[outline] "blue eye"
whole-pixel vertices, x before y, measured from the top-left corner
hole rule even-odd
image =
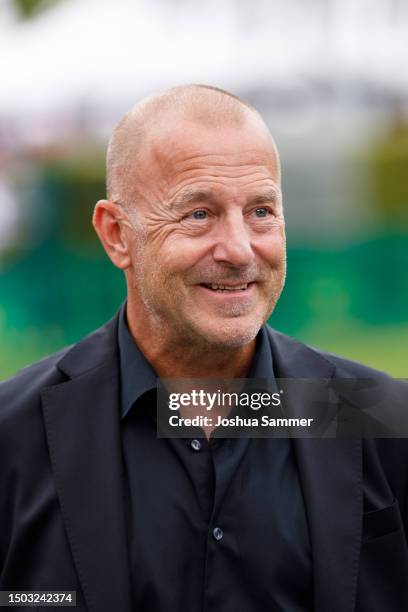
[[[269,211],[267,208],[263,207],[262,208],[258,208],[255,210],[255,214],[258,218],[262,218],[268,216],[269,212]]]
[[[206,211],[204,210],[195,210],[197,211],[193,211],[191,215],[194,219],[201,220],[206,219],[208,215]]]

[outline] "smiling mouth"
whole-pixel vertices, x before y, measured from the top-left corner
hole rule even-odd
[[[227,285],[215,283],[206,284],[205,282],[200,285],[213,291],[220,292],[241,292],[247,290],[250,285],[252,285],[252,281],[251,283],[244,283],[233,285]]]

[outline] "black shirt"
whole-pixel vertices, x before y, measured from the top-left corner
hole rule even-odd
[[[119,326],[119,341],[122,389],[122,440],[126,480],[128,545],[135,610],[145,612],[304,612],[313,610],[313,595],[311,550],[304,503],[292,446],[289,439],[210,438],[188,439],[158,438],[156,434],[156,374],[129,334],[123,306]],[[273,378],[272,352],[266,331],[262,328],[258,334],[256,351],[249,376],[255,378]]]

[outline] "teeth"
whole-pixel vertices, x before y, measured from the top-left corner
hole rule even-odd
[[[214,290],[231,291],[236,291],[243,290],[247,289],[248,285],[248,283],[239,285],[232,286],[228,286],[220,284],[219,284],[212,283],[207,285],[210,289]]]

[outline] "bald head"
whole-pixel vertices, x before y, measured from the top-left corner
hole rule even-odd
[[[107,196],[109,200],[128,206],[136,201],[138,192],[138,177],[142,159],[149,151],[155,136],[172,126],[178,125],[181,121],[206,127],[210,130],[218,130],[226,127],[241,128],[250,121],[266,132],[270,138],[279,171],[279,160],[275,145],[263,120],[254,107],[229,92],[213,87],[202,85],[186,85],[173,88],[143,100],[130,110],[119,122],[114,130],[108,146],[106,167],[107,181]]]

